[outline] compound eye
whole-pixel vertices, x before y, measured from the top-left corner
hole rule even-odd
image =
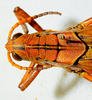
[[[15,60],[19,61],[23,60],[19,55],[14,52],[12,52],[12,56]]]
[[[17,33],[13,35],[12,40],[14,40],[21,36],[22,35],[24,34],[21,33]]]

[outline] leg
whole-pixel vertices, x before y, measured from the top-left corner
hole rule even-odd
[[[31,70],[33,71],[27,70],[19,85],[18,87],[23,91],[27,88],[36,77],[39,73],[41,70]],[[29,67],[34,67],[35,64],[33,63],[31,63]],[[39,67],[43,67],[41,65],[37,65],[36,68]]]
[[[14,10],[14,12],[18,20],[21,21],[23,19],[25,18],[20,18],[22,17],[18,14],[17,14],[19,11],[17,6]],[[28,32],[28,29],[25,23],[21,25],[25,34],[29,33]],[[20,16],[20,17],[19,18],[19,16]]]
[[[19,21],[24,19],[28,19],[26,18],[30,17],[27,13],[20,8],[18,7],[17,6],[14,10],[14,12],[16,16]],[[43,29],[39,26],[41,25],[37,24],[37,23],[31,16],[31,22],[27,22],[36,30],[39,31],[43,31]]]
[[[79,75],[90,81],[91,83],[92,81],[92,75],[90,75],[90,74],[86,72],[83,72]]]
[[[67,30],[70,30],[75,29],[80,30],[84,29],[92,24],[92,17],[84,21],[79,24],[75,25],[77,26],[67,28]]]
[[[80,23],[81,26],[83,26],[83,28],[87,28],[86,27],[91,25],[92,23],[92,17]]]
[[[65,68],[68,72],[75,73],[86,79],[91,82],[92,82],[92,75],[87,72],[83,70],[79,67],[79,68],[74,70],[74,67],[73,70],[71,68],[73,67],[69,68],[68,67],[66,68]],[[76,66],[75,68],[77,68]]]
[[[87,72],[83,70],[81,70],[77,72],[77,70],[75,73],[86,79],[91,82],[92,82],[92,75]]]

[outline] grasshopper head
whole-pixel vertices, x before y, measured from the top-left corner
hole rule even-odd
[[[28,34],[23,35],[22,33],[18,33],[14,35],[11,40],[10,40],[6,43],[5,47],[8,51],[8,52],[12,53],[12,55],[14,59],[19,61],[23,59],[28,60],[28,58],[26,56],[25,47],[26,39],[28,36]],[[24,55],[25,55],[25,56],[24,57]]]

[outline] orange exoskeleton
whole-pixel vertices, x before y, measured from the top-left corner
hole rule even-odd
[[[83,77],[92,82],[92,39],[92,18],[90,18],[73,27],[70,27],[63,31],[60,31],[44,30],[34,19],[41,17],[48,14],[56,14],[61,15],[61,13],[57,12],[47,12],[31,17],[24,11],[21,8],[17,7],[14,10],[14,12],[19,22],[16,23],[11,29],[8,36],[8,41],[6,45],[5,46],[8,51],[7,54],[9,62],[14,66],[20,69],[27,70],[24,76],[19,85],[19,87],[22,91],[26,89],[29,85],[36,77],[42,69],[44,69],[52,67],[60,67],[65,68],[67,71],[72,72],[73,72]],[[31,64],[28,66],[30,67],[23,67],[17,64],[12,61],[10,53],[12,54],[13,58],[19,61],[24,60],[31,61]],[[21,25],[25,34],[19,33],[16,34],[11,38],[13,32],[15,28],[16,28],[20,25]],[[28,29],[25,23],[27,23],[33,27],[38,32],[30,34],[28,34]],[[36,66],[34,65],[37,64]]]

